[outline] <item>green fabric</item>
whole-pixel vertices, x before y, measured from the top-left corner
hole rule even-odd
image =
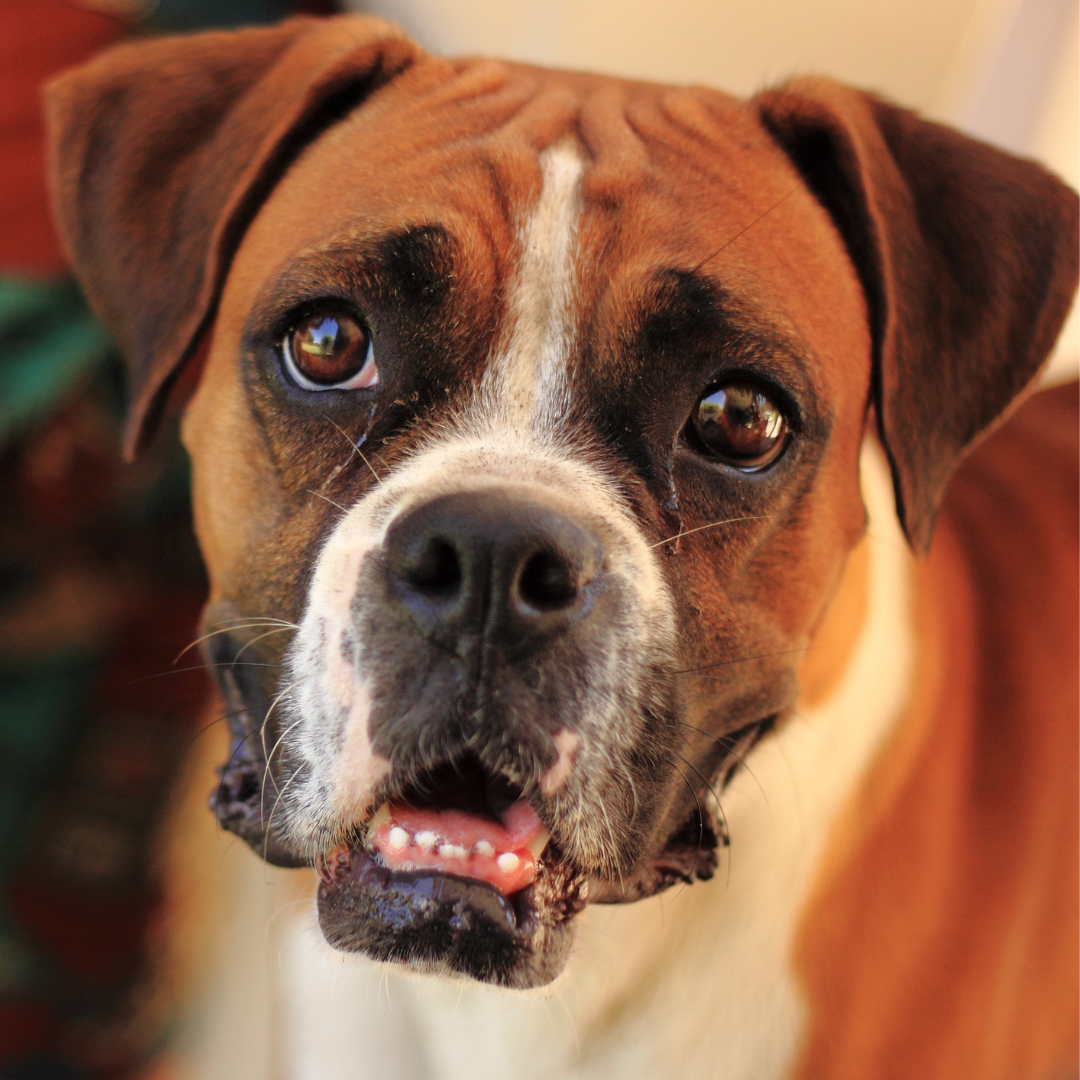
[[[53,281],[0,277],[0,448],[14,435],[47,418],[50,412],[84,375],[95,370],[108,360],[115,349],[107,332],[90,312],[76,284],[69,278]]]
[[[187,31],[238,26],[273,22],[290,14],[293,5],[287,0],[156,0],[149,7],[147,20],[156,29],[171,31]]]
[[[15,669],[0,662],[0,886],[4,885],[16,868],[27,839],[28,830],[43,795],[68,753],[84,722],[87,703],[101,659],[94,655],[60,654]],[[34,984],[44,977],[45,968],[35,949],[27,946],[12,923],[0,888],[0,996]]]
[[[0,880],[7,876],[18,853],[26,820],[42,788],[48,783],[62,759],[85,711],[96,670],[98,657],[82,656],[55,656],[18,671],[0,669]]]

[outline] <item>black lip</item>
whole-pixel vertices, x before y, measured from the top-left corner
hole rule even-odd
[[[507,898],[486,883],[428,870],[391,872],[368,851],[358,846],[350,851],[348,860],[323,876],[318,893],[318,914],[322,931],[330,946],[346,951],[362,952],[377,960],[402,962],[423,970],[449,970],[489,983],[518,988],[541,986],[555,978],[564,966],[570,945],[569,922],[585,905],[585,878],[560,861],[541,862],[537,879],[525,889]]]
[[[289,849],[271,818],[278,799],[265,754],[262,726],[255,718],[267,716],[269,705],[253,666],[240,661],[241,644],[230,634],[219,634],[208,651],[211,669],[228,707],[227,722],[230,736],[229,757],[219,771],[219,782],[210,795],[210,807],[222,827],[241,838],[266,861],[277,866],[296,868],[310,865],[310,861]]]

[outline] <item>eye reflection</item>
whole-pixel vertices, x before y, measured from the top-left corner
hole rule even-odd
[[[786,442],[788,423],[783,411],[761,388],[748,383],[729,383],[701,398],[691,418],[691,426],[697,441],[707,454],[724,462],[749,471],[761,470],[778,458]]]
[[[373,386],[379,381],[370,334],[359,321],[347,313],[325,308],[302,320],[282,341],[282,351],[288,373],[300,387],[307,390],[354,389]]]

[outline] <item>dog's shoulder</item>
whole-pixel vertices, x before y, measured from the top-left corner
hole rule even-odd
[[[959,469],[942,510],[943,525],[959,535],[970,557],[984,603],[995,609],[1014,611],[1013,619],[1031,615],[1036,626],[1046,626],[1048,610],[1031,605],[1031,589],[1046,592],[1046,602],[1074,611],[1059,575],[1064,573],[1076,580],[1078,489],[1078,383],[1072,382],[1035,393],[996,431],[975,448]]]

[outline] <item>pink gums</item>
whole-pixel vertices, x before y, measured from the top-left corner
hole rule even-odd
[[[507,896],[529,885],[536,877],[536,858],[527,846],[542,832],[543,826],[528,802],[520,799],[502,814],[501,823],[459,810],[421,809],[392,803],[389,819],[381,823],[368,839],[368,846],[377,851],[385,865],[393,871],[429,869],[486,882]]]

